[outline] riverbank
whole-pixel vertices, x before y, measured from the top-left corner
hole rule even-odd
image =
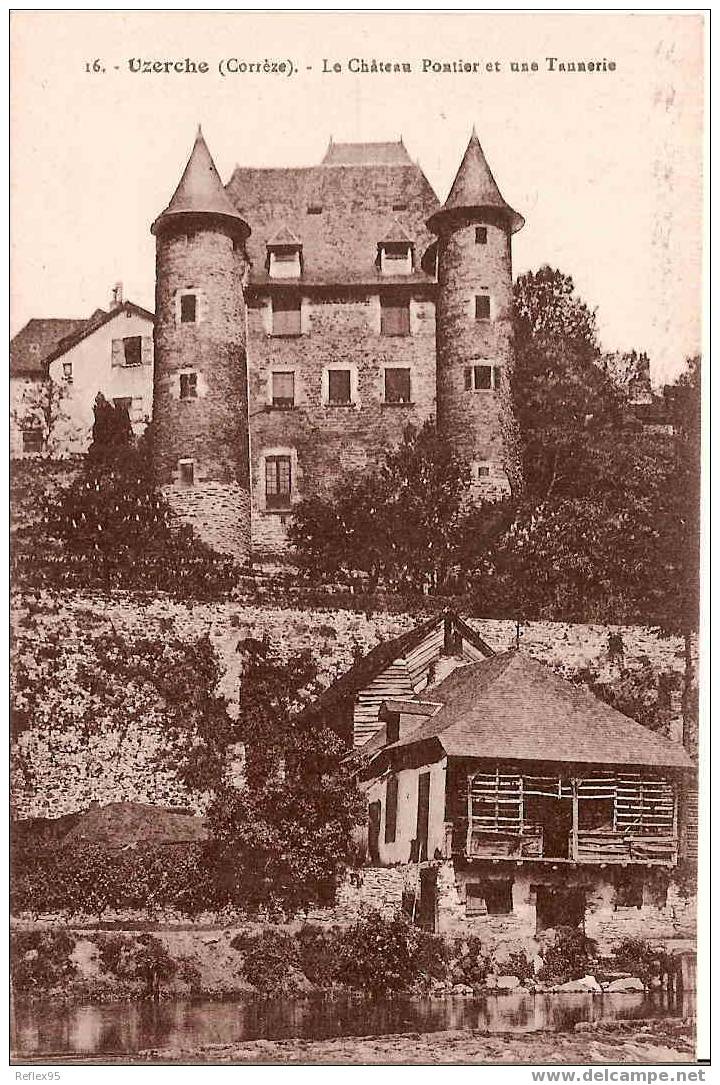
[[[314,1065],[405,1064],[471,1065],[518,1064],[522,1065],[647,1064],[689,1063],[694,1061],[694,1030],[691,1022],[635,1022],[612,1022],[605,1026],[578,1025],[573,1033],[489,1034],[475,1030],[450,1030],[427,1033],[412,1032],[380,1036],[344,1037],[326,1040],[291,1039],[283,1040],[258,1040],[236,1043],[143,1050],[130,1058],[75,1059],[62,1061],[146,1064],[296,1064]]]

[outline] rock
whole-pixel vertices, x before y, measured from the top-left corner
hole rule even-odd
[[[505,991],[513,990],[519,986],[520,986],[520,982],[517,976],[507,975],[497,976],[497,981],[496,985],[498,990],[507,990]]]
[[[602,988],[594,976],[586,976],[581,978],[570,980],[565,983],[553,986],[552,990],[558,992],[600,992]]]
[[[498,964],[500,964],[508,962],[510,958],[510,949],[507,943],[499,943],[496,947],[492,954],[494,961]]]
[[[490,972],[485,979],[485,985],[486,989],[492,990],[497,988],[498,982],[498,976]]]
[[[544,965],[544,959],[537,953],[532,959],[533,970],[536,975],[539,973]]]
[[[466,984],[458,983],[453,986],[453,993],[459,995],[468,995],[472,996],[474,993],[473,988]]]
[[[633,977],[615,980],[609,984],[608,991],[610,993],[635,992],[635,991],[642,992],[646,989],[643,983],[639,978]]]

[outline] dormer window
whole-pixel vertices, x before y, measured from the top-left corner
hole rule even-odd
[[[413,269],[412,252],[412,243],[408,241],[392,241],[379,244],[379,254],[380,270],[383,275],[410,275]]]
[[[266,266],[270,277],[279,279],[298,278],[302,273],[302,244],[298,237],[284,224],[267,242],[267,259]]]

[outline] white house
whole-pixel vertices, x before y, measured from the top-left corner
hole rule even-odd
[[[66,322],[31,320],[14,339],[11,345],[12,402],[11,455],[20,456],[49,452],[54,455],[84,453],[90,444],[94,417],[93,406],[99,391],[107,400],[127,407],[134,433],[141,433],[152,415],[153,365],[153,313],[117,296],[109,311],[97,309],[89,319]],[[28,358],[34,363],[32,374],[26,374]],[[48,343],[51,331],[55,332],[54,342]],[[43,329],[48,332],[41,343]]]

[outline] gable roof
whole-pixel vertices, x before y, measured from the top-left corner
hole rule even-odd
[[[177,216],[203,214],[212,214],[232,223],[245,235],[250,229],[227,195],[199,126],[196,138],[189,158],[178,185],[168,205],[151,227],[154,234],[159,224]]]
[[[454,212],[473,211],[479,212],[486,211],[501,212],[506,219],[512,233],[517,232],[524,224],[524,218],[509,206],[502,196],[488,164],[474,128],[472,134],[449,194],[442,208],[428,220],[428,227],[435,232],[439,232],[443,222]]]
[[[419,166],[413,163],[402,144],[331,144],[323,162],[318,166],[291,168],[235,168],[227,188],[228,197],[253,230],[245,246],[252,262],[250,285],[276,287],[279,281],[270,278],[265,263],[267,245],[283,227],[303,242],[303,286],[363,285],[381,286],[386,281],[377,266],[377,247],[392,216],[397,217],[397,227],[414,243],[418,264],[409,276],[393,276],[393,283],[435,283],[435,278],[421,269],[420,258],[434,240],[425,223],[440,203]]]
[[[481,662],[459,668],[432,690],[432,700],[442,704],[441,710],[386,749],[390,751],[435,739],[448,756],[498,759],[687,768],[693,765],[684,748],[655,733],[594,697],[590,692],[563,679],[544,664],[520,652],[510,651]]]
[[[44,378],[47,369],[46,362],[48,357],[64,337],[76,331],[87,322],[83,318],[32,318],[12,339],[10,345],[10,377]]]
[[[296,247],[302,244],[300,240],[284,222],[273,236],[267,240],[267,247],[278,246],[289,246]]]
[[[49,353],[46,359],[46,368],[52,362],[65,354],[80,342],[123,313],[129,313],[145,318],[151,322],[155,319],[153,313],[127,300],[120,305],[108,311],[97,309],[90,319],[82,322],[77,328],[58,342],[54,350]]]
[[[475,630],[453,611],[446,610],[429,618],[397,637],[382,641],[335,681],[303,711],[302,716],[308,718],[323,714],[359,692],[381,674],[395,661],[422,643],[428,636],[447,621],[451,622],[454,630],[485,656],[493,656],[493,650],[479,635]]]

